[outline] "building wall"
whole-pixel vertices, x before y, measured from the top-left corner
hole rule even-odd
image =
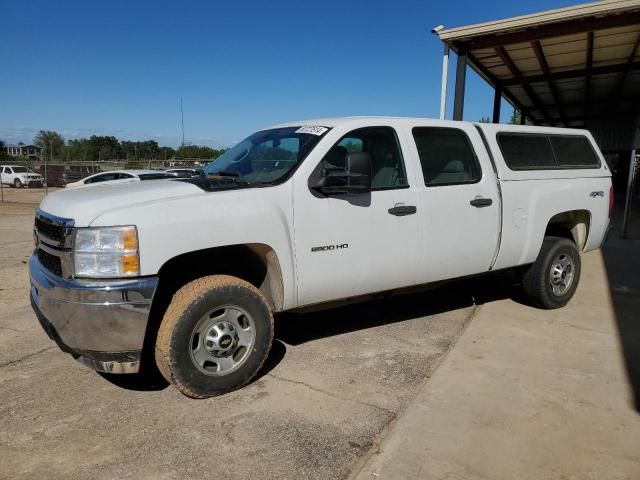
[[[630,151],[640,146],[639,118],[634,116],[621,116],[623,117],[603,118],[591,120],[587,123],[587,128],[593,135],[600,148],[603,152],[626,151]]]

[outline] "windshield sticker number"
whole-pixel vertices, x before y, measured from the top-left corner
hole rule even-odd
[[[310,134],[319,136],[324,134],[328,129],[329,128],[318,126],[304,126],[295,131],[295,133],[302,134]]]

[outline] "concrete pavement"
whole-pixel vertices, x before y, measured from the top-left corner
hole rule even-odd
[[[186,479],[191,478],[344,479],[386,425],[404,408],[463,330],[473,310],[473,290],[457,284],[435,291],[314,313],[279,315],[276,320],[276,342],[266,366],[258,379],[238,391],[220,397],[194,401],[163,384],[143,383],[134,376],[102,377],[61,352],[42,330],[29,306],[27,261],[33,247],[32,225],[35,205],[0,203],[0,413],[0,480],[35,479]],[[14,189],[16,196],[32,192]]]
[[[639,353],[640,349],[640,241],[621,241],[615,233],[604,251],[596,251],[583,256],[583,275],[576,295],[567,308],[551,311],[536,310],[507,299],[484,304],[457,344],[388,433],[360,471],[353,474],[358,480],[433,479],[640,479]]]

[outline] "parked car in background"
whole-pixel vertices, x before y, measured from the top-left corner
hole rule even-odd
[[[118,170],[98,173],[90,176],[78,181],[66,184],[66,188],[74,188],[92,185],[105,182],[114,183],[118,183],[137,182],[147,180],[159,179],[176,178],[175,175],[163,171],[155,170],[132,169],[130,170]]]
[[[24,186],[31,187],[42,187],[44,183],[43,177],[39,174],[24,166],[7,165],[3,166],[0,166],[0,180],[3,185],[10,185],[16,188],[20,188]]]
[[[170,173],[174,175],[179,178],[190,178],[199,176],[199,172],[197,169],[189,168],[174,168],[165,170],[166,173]]]
[[[101,167],[94,165],[72,165],[62,171],[60,179],[58,178],[59,182],[59,186],[65,186],[71,183],[77,182],[91,175],[94,175],[102,172]]]

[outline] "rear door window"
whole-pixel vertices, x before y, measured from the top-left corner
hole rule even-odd
[[[461,184],[477,183],[481,178],[481,170],[471,144],[466,134],[461,130],[450,128],[416,127],[412,131],[420,159],[425,185],[430,187]]]

